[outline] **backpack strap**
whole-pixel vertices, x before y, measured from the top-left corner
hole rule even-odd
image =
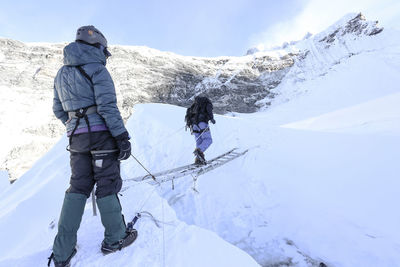
[[[76,67],[81,74],[90,81],[90,82],[93,86],[93,82],[91,78],[85,71],[82,67],[82,65],[78,65],[80,66],[76,66]]]
[[[88,118],[87,114],[97,113],[97,107],[98,106],[94,105],[93,106],[85,107],[86,108],[81,108],[72,112],[68,112],[69,114],[70,119],[75,118],[77,118],[77,120],[74,128],[69,137],[69,145],[67,146],[67,150],[70,151],[70,149],[72,138],[79,124],[81,118],[85,118],[84,119],[88,128],[89,136],[89,152],[91,149],[91,138],[92,132],[91,134],[91,129]],[[85,71],[82,67],[82,65],[75,66],[81,74],[87,79],[89,80],[93,88],[93,82],[91,78]]]
[[[203,117],[204,115],[208,122],[209,118],[210,120],[210,115],[208,113],[207,106],[210,105],[212,106],[212,104],[210,100],[206,97],[202,97],[199,102],[198,105],[199,105],[197,115],[197,121],[198,123],[200,113]]]

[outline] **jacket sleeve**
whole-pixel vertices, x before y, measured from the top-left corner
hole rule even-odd
[[[119,110],[117,106],[117,102],[115,88],[111,76],[108,71],[103,65],[93,74],[92,79],[96,104],[97,106],[97,112],[104,118],[105,122],[111,133],[115,137],[127,131],[125,127]]]
[[[190,124],[190,117],[191,107],[189,107],[188,109],[187,107],[185,118],[186,126],[188,126],[189,128]]]
[[[208,113],[208,118],[209,120],[213,120],[214,119],[213,112],[213,107],[212,103],[208,103],[206,107],[207,115]]]
[[[65,125],[68,119],[68,113],[64,111],[61,102],[59,98],[58,93],[55,87],[54,88],[53,107],[53,112],[58,119]]]

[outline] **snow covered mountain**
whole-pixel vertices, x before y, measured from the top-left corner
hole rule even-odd
[[[223,113],[230,111],[245,112],[255,112],[259,107],[254,103],[262,99],[272,97],[271,89],[276,87],[294,61],[293,56],[288,55],[235,57],[203,58],[185,57],[144,47],[111,46],[112,55],[107,66],[114,78],[121,111],[125,120],[131,115],[134,104],[153,102],[166,103],[188,107],[195,95],[201,92],[208,92],[214,104],[216,112]],[[0,73],[1,103],[7,103],[0,108],[0,125],[8,130],[1,133],[5,144],[0,155],[0,168],[8,170],[14,180],[32,166],[30,165],[52,146],[65,130],[63,125],[59,123],[51,113],[53,80],[62,62],[62,49],[64,45],[58,44],[24,44],[14,40],[0,39]]]
[[[286,94],[276,88],[282,82],[297,82],[323,75],[342,60],[369,49],[375,49],[369,43],[360,50],[356,43],[379,42],[376,36],[383,30],[374,23],[366,21],[361,14],[353,14],[346,17],[326,31],[301,43],[286,44],[284,48],[271,51],[265,51],[241,57],[198,58],[181,56],[144,47],[112,46],[111,51],[113,55],[108,62],[108,67],[115,81],[120,107],[125,120],[131,115],[134,104],[154,102],[165,103],[187,107],[197,93],[206,92],[214,103],[216,112],[223,114],[229,112],[254,112],[261,108],[269,107],[275,96]],[[27,44],[7,39],[0,39],[0,99],[3,104],[0,108],[0,126],[7,130],[1,132],[2,148],[0,155],[0,168],[9,172],[12,179],[16,179],[22,174],[55,143],[64,131],[64,127],[51,113],[53,79],[62,62],[62,49],[65,44]]]
[[[400,144],[400,35],[388,29],[383,30],[357,14],[350,14],[323,32],[271,52],[262,51],[240,58],[230,58],[220,69],[230,62],[270,62],[268,57],[294,55],[291,66],[281,70],[284,74],[270,92],[274,94],[256,99],[260,112],[246,114],[233,112],[216,116],[217,123],[211,126],[214,143],[206,153],[208,159],[235,147],[250,150],[245,156],[197,178],[187,177],[176,180],[174,191],[168,183],[154,187],[144,183],[127,183],[121,200],[126,218],[132,218],[137,211],[147,211],[165,223],[159,228],[148,218],[141,218],[137,225],[139,236],[134,245],[120,252],[103,257],[99,250],[103,232],[99,218],[91,215],[91,203],[87,205],[78,238],[78,252],[72,261],[72,266],[316,266],[323,262],[329,267],[380,266],[400,266],[399,202]],[[57,141],[56,145],[18,180],[11,185],[0,183],[0,240],[8,240],[0,243],[0,266],[44,266],[50,253],[63,197],[70,174],[68,153],[64,150],[67,140],[54,121],[53,139]],[[124,99],[125,114],[133,113],[126,124],[133,138],[133,154],[153,173],[192,162],[193,137],[181,127],[185,108],[163,104],[141,104],[130,106],[136,99],[129,100],[115,71],[125,66],[128,74],[129,64],[110,67],[117,84],[118,95]],[[7,105],[2,107],[0,124],[7,125],[18,122],[10,131],[25,141],[32,139],[22,122],[30,123],[35,128],[34,119],[42,112],[42,139],[47,138],[52,94],[25,84],[22,78],[12,80],[20,85],[10,88],[11,84],[3,87],[9,93],[1,95],[3,103],[18,103],[22,91],[39,91],[30,95],[30,99],[43,98],[41,104]],[[122,47],[127,51],[141,51],[148,57],[144,62],[157,61],[150,53],[159,54],[192,62],[221,60],[182,57],[145,48]],[[122,177],[128,179],[146,173],[131,159],[122,164]],[[207,77],[200,83],[211,91],[223,88],[210,86]],[[37,72],[37,79],[45,79],[46,68]],[[60,49],[63,45],[41,45],[47,49]],[[21,44],[27,49],[38,50],[36,46]],[[1,147],[9,147],[8,135]],[[14,68],[25,69],[16,62]],[[25,152],[26,157],[32,157],[32,152]]]

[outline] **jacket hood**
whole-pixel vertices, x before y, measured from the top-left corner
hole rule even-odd
[[[106,58],[102,50],[90,45],[85,44],[77,42],[74,42],[69,44],[65,47],[63,52],[64,54],[64,65],[71,66],[75,66],[82,65],[90,63],[100,63],[106,66]]]

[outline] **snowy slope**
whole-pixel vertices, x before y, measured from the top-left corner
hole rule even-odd
[[[199,178],[196,185],[197,193],[192,190],[193,183],[190,177],[176,180],[174,192],[169,184],[154,188],[146,184],[125,183],[129,188],[123,194],[122,200],[125,214],[131,216],[141,208],[152,213],[158,219],[168,222],[175,222],[173,226],[164,226],[165,240],[163,244],[162,233],[148,218],[138,222],[139,239],[131,248],[111,256],[100,256],[99,247],[102,231],[98,217],[92,217],[89,202],[78,239],[79,251],[72,266],[103,266],[111,263],[115,266],[162,266],[165,245],[165,266],[251,266],[255,263],[244,254],[203,228],[216,232],[219,236],[249,253],[262,265],[316,266],[320,260],[332,266],[400,266],[399,248],[400,240],[397,229],[400,217],[396,212],[399,199],[398,188],[399,133],[394,130],[395,136],[388,136],[379,130],[380,124],[374,124],[377,131],[362,133],[357,127],[355,133],[323,133],[303,127],[301,131],[282,128],[272,122],[279,113],[271,111],[254,115],[216,116],[217,124],[211,127],[215,142],[206,155],[212,157],[234,146],[251,149],[247,155]],[[30,266],[33,262],[42,265],[49,253],[55,230],[51,228],[56,222],[69,175],[68,156],[64,149],[67,141],[65,136],[54,149],[1,196],[0,228],[9,229],[0,237],[10,241],[2,244],[0,266]],[[182,129],[180,120],[184,115],[185,109],[166,105],[135,105],[134,116],[128,121],[128,128],[133,137],[135,155],[153,172],[190,162],[193,145],[192,137]],[[123,167],[123,177],[128,178],[145,173],[131,158]],[[357,126],[364,113],[352,113],[346,115]],[[331,122],[339,121],[343,111],[325,117]],[[398,95],[376,100],[390,104]],[[398,115],[398,109],[393,109],[392,115]],[[157,193],[161,194],[167,201],[160,198]],[[299,102],[298,110],[304,108]],[[400,123],[398,118],[393,127]]]
[[[399,251],[399,239],[396,228],[400,220],[396,211],[399,198],[398,194],[399,152],[398,129],[400,113],[398,108],[400,48],[399,35],[387,30],[375,40],[369,36],[362,36],[353,40],[342,40],[346,45],[349,41],[354,47],[336,45],[327,50],[317,49],[301,63],[305,70],[301,79],[293,79],[300,74],[294,69],[277,89],[281,93],[275,101],[282,105],[274,105],[265,112],[251,115],[238,115],[228,120],[220,117],[213,133],[216,142],[208,153],[211,157],[234,146],[254,149],[239,162],[231,163],[228,170],[221,169],[205,175],[196,183],[200,195],[193,194],[191,181],[182,183],[181,192],[168,192],[164,193],[182,220],[213,230],[225,239],[249,252],[259,263],[267,265],[274,264],[306,266],[312,265],[310,258],[324,261],[334,266],[400,266]],[[297,45],[307,47],[316,43],[319,39],[311,39]],[[153,125],[146,126],[141,124],[139,129],[147,129],[147,135],[151,132]],[[154,154],[146,146],[141,150],[149,157]],[[147,120],[154,122],[160,116],[156,113]],[[309,125],[301,121],[312,122],[316,119],[315,124]],[[289,126],[303,131],[285,129]],[[161,166],[158,160],[153,169]],[[340,64],[326,64],[339,60]],[[181,161],[179,152],[177,162]],[[168,159],[168,163],[176,161]]]
[[[309,51],[302,60],[296,63],[276,90],[280,92],[270,109],[252,114],[232,114],[216,117],[217,124],[211,126],[214,143],[206,153],[208,159],[235,147],[250,149],[246,155],[198,178],[195,185],[191,177],[176,179],[174,191],[167,182],[160,187],[153,187],[145,183],[126,182],[127,189],[121,198],[124,212],[129,219],[139,210],[150,211],[157,219],[174,223],[163,228],[157,228],[151,220],[144,218],[138,222],[139,238],[132,247],[110,256],[102,257],[99,248],[103,231],[98,217],[93,217],[88,203],[78,238],[79,251],[72,266],[158,266],[170,266],[257,266],[250,254],[261,266],[318,266],[320,261],[330,266],[400,266],[399,202],[400,144],[400,111],[398,105],[400,90],[400,35],[386,30],[375,36],[338,36],[328,47],[315,36],[295,45]],[[50,251],[64,192],[68,184],[69,171],[68,154],[64,149],[67,141],[64,135],[56,146],[20,179],[0,193],[0,230],[0,239],[8,241],[0,243],[0,266],[43,266]],[[148,104],[133,106],[133,115],[126,124],[133,140],[133,153],[150,171],[155,172],[193,162],[194,138],[182,128],[185,109],[171,105]],[[123,178],[127,179],[146,173],[134,160],[130,159],[122,164]],[[329,28],[327,32],[335,32],[337,28]]]
[[[284,125],[282,126],[288,128],[319,131],[342,133],[364,134],[368,133],[372,134],[389,135],[397,136],[400,135],[400,125],[398,122],[400,119],[400,93],[396,93],[347,108],[345,108],[305,120]]]
[[[157,228],[150,219],[142,218],[137,225],[139,236],[133,247],[103,258],[99,247],[102,240],[103,230],[99,217],[92,217],[91,203],[88,203],[79,233],[78,246],[78,252],[73,261],[73,266],[140,266],[257,266],[256,262],[249,256],[239,249],[224,241],[214,233],[195,226],[190,226],[178,220],[174,212],[165,201],[156,194],[152,186],[145,184],[138,184],[123,193],[121,200],[126,218],[133,218],[136,211],[149,211],[158,219],[168,223],[161,228]],[[66,140],[65,135],[60,142],[27,173],[4,192],[0,197],[0,214],[1,240],[8,240],[1,243],[0,266],[44,266],[51,250],[52,241],[56,233],[57,220],[70,173],[69,166],[68,154],[65,150]]]
[[[193,183],[191,177],[175,182],[175,191],[165,191],[164,195],[182,220],[217,232],[220,236],[248,252],[262,265],[314,266],[319,260],[334,266],[400,266],[399,247],[400,238],[396,233],[400,217],[396,211],[399,199],[398,190],[399,185],[398,176],[400,169],[397,163],[400,158],[398,132],[393,136],[386,136],[386,125],[382,130],[379,123],[375,124],[375,131],[360,132],[358,128],[353,132],[330,134],[305,130],[301,131],[286,129],[273,124],[277,113],[271,112],[255,116],[239,115],[233,118],[217,117],[217,124],[212,129],[215,142],[206,156],[212,157],[234,146],[252,149],[246,156],[219,169],[200,177],[196,185],[197,194],[192,189]],[[145,163],[155,170],[185,163],[182,154],[189,155],[192,147],[186,147],[186,135],[170,137],[174,140],[180,140],[175,154],[164,150],[175,149],[168,146],[152,146],[153,139],[148,136],[154,129],[155,122],[159,116],[158,108],[147,110],[146,123],[138,120],[137,127],[149,143],[136,150],[138,154],[144,154],[143,159],[151,158]],[[352,118],[356,127],[365,114],[353,114],[349,112],[346,117]],[[400,121],[398,117],[392,126],[394,130]],[[398,110],[393,108],[391,115],[399,115]],[[169,156],[154,158],[150,156],[164,154]],[[339,114],[332,122],[338,121],[343,114]],[[387,105],[394,101],[388,96]],[[298,110],[305,108],[299,105]]]

